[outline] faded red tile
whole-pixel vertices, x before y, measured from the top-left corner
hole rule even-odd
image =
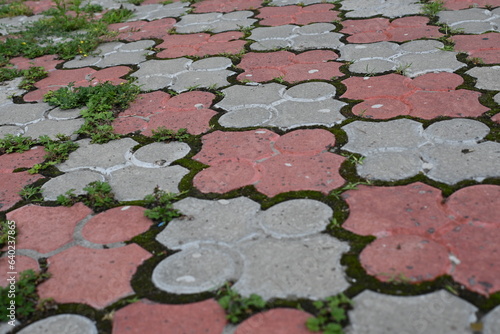
[[[12,276],[16,276],[16,281],[19,279],[21,272],[31,269],[38,273],[40,269],[37,261],[30,257],[16,254],[15,259],[14,269],[10,268],[11,264],[8,264],[9,258],[5,257],[0,257],[0,287],[4,287],[8,285],[7,279]],[[17,272],[17,274],[12,275],[8,272]],[[7,249],[5,246],[4,250],[6,251]]]
[[[492,117],[491,116],[491,120],[497,123],[500,123],[500,113],[498,113]]]
[[[326,22],[329,23],[339,19],[337,11],[333,11],[334,5],[330,4],[316,4],[308,6],[298,6],[268,7],[261,8],[258,15],[255,17],[262,19],[259,23],[265,26],[277,26],[290,24],[305,25],[312,23]]]
[[[145,208],[137,206],[123,206],[110,209],[95,216],[86,223],[82,231],[82,236],[86,239],[94,243],[106,244],[126,241],[148,230],[152,224],[151,220],[144,216]]]
[[[459,35],[450,37],[455,42],[454,50],[459,51],[466,52],[470,58],[480,58],[485,64],[495,64],[500,63],[500,33],[496,32],[489,33],[478,35]]]
[[[149,253],[136,244],[131,244],[123,247],[108,249],[91,249],[79,246],[72,247],[62,252],[48,258],[48,271],[51,275],[50,279],[37,286],[40,298],[52,298],[58,303],[84,303],[100,310],[118,300],[134,293],[129,281],[135,273],[138,266],[151,257]]]
[[[129,108],[120,114],[112,123],[116,133],[125,134],[138,131],[147,136],[152,135],[152,130],[159,127],[163,127],[174,130],[178,130],[185,127],[189,133],[197,135],[209,130],[209,121],[217,113],[209,108],[215,96],[212,93],[196,91],[183,93],[173,97],[168,94],[161,91],[157,91],[151,93],[139,94],[138,98],[132,103]]]
[[[230,12],[238,10],[251,10],[255,9],[260,8],[262,4],[262,0],[207,0],[202,2],[197,2],[193,4],[195,14],[196,13],[223,12]]]
[[[444,73],[428,73],[413,79],[396,74],[391,74],[375,77],[351,77],[342,82],[348,87],[345,93],[340,97],[365,101],[354,106],[352,110],[354,114],[367,118],[386,119],[402,115],[408,115],[425,119],[430,119],[441,116],[458,117],[478,117],[489,109],[480,104],[478,99],[481,93],[462,89],[454,89],[464,81],[458,74],[442,72]]]
[[[165,332],[167,325],[168,329],[167,332],[172,334],[191,333],[221,334],[227,324],[224,311],[215,300],[211,299],[201,302],[178,305],[159,304],[146,300],[134,303],[118,310],[114,315],[113,320],[113,334],[129,334],[160,333]]]
[[[1,186],[0,191],[0,211],[5,211],[11,208],[22,199],[19,193],[24,187],[33,183],[38,180],[44,177],[40,175],[32,175],[27,172],[20,172],[18,173],[0,173],[0,182]]]
[[[174,58],[186,56],[197,56],[201,57],[206,55],[231,54],[236,54],[244,50],[245,40],[238,40],[244,36],[243,32],[232,31],[211,35],[206,33],[175,35],[170,35],[164,38],[164,42],[156,47],[160,49],[166,49],[156,54],[158,58]]]
[[[314,333],[307,329],[306,324],[307,320],[313,316],[306,312],[295,309],[287,308],[276,308],[255,315],[242,322],[237,328],[234,334],[262,334],[266,333],[281,334],[309,334]]]
[[[43,67],[46,71],[51,72],[55,70],[57,65],[65,61],[63,60],[58,60],[56,55],[46,55],[34,59],[30,59],[23,57],[17,57],[10,59],[10,63],[14,65],[18,69],[27,69],[31,67]]]
[[[255,82],[263,82],[272,80],[279,77],[288,82],[295,82],[315,79],[324,80],[329,80],[334,77],[344,75],[339,69],[343,64],[332,61],[338,58],[334,51],[320,50],[314,51],[309,51],[296,55],[292,52],[284,51],[265,53],[248,53],[244,55],[238,67],[242,68],[245,72],[238,75],[237,79],[241,81],[248,80]]]
[[[169,36],[168,31],[174,27],[176,20],[172,18],[162,18],[164,19],[155,20],[150,22],[146,21],[137,21],[111,24],[107,27],[110,31],[114,31],[118,33],[115,39],[130,41],[137,41],[143,39],[150,39],[152,38],[163,39]]]
[[[342,185],[345,181],[338,173],[341,164],[346,158],[327,152],[327,148],[335,143],[335,136],[326,130],[297,130],[280,137],[272,131],[260,129],[251,131],[239,132],[223,132],[217,131],[205,136],[203,140],[203,149],[193,158],[211,166],[197,174],[193,181],[193,185],[205,193],[222,193],[240,188],[247,185],[254,185],[258,191],[268,196],[274,196],[283,192],[306,190],[313,190],[326,193]],[[293,139],[301,144],[294,144]]]
[[[25,2],[23,3],[33,10],[33,14],[39,14],[43,12],[52,8],[56,7],[56,3],[51,0],[40,0],[34,1],[31,0],[27,1],[23,1]]]
[[[443,0],[444,7],[447,9],[452,10],[456,10],[465,9],[473,7],[484,7],[489,6],[496,7],[500,6],[500,0]]]
[[[43,254],[53,251],[73,241],[73,235],[76,224],[93,212],[82,203],[78,203],[70,207],[45,207],[34,205],[27,205],[8,213],[7,218],[15,221],[18,231],[16,247],[19,249],[31,249]]]
[[[21,153],[12,153],[0,155],[0,173],[12,173],[15,169],[22,168],[30,168],[39,163],[43,162],[45,154],[44,147],[40,146],[36,146],[29,150]]]
[[[486,184],[467,187],[459,190],[452,194],[446,201],[446,205],[457,220],[463,219],[465,223],[469,222],[480,221],[484,223],[494,223],[498,227],[500,227],[500,186]]]
[[[400,42],[423,38],[437,38],[443,36],[439,31],[439,27],[427,25],[430,19],[420,16],[411,16],[393,20],[392,22],[384,18],[378,18],[359,20],[346,20],[341,22],[344,27],[341,31],[341,33],[352,35],[347,37],[347,41],[351,43],[371,43],[383,41],[391,41]]]

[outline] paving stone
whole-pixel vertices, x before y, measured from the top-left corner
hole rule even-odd
[[[305,324],[307,320],[313,316],[306,312],[295,309],[287,308],[276,308],[263,312],[259,313],[243,321],[237,328],[234,334],[252,334],[263,333],[286,334],[309,334],[313,333],[307,329]]]
[[[174,58],[186,56],[195,56],[202,57],[207,55],[230,54],[237,54],[245,50],[244,49],[245,41],[240,39],[244,37],[243,32],[235,31],[230,31],[212,35],[205,33],[175,35],[171,35],[165,38],[164,42],[155,47],[159,49],[165,49],[155,54],[159,58]]]
[[[35,165],[44,161],[44,157],[45,153],[43,146],[35,146],[27,151],[20,153],[19,152],[0,155],[0,173],[13,173],[15,169],[22,168],[29,168]]]
[[[455,44],[454,49],[458,51],[466,51],[470,58],[480,58],[485,64],[496,64],[500,63],[500,34],[496,33],[485,33],[487,34],[475,35],[460,35],[452,36],[451,38]]]
[[[71,120],[66,120],[62,121],[56,120],[44,120],[34,123],[28,124],[25,128],[23,135],[34,138],[39,138],[42,136],[49,136],[50,138],[55,140],[59,134],[61,134],[69,137],[72,139],[76,139],[77,136],[76,133],[85,122],[83,119],[75,119]]]
[[[216,88],[229,85],[227,78],[235,73],[226,69],[232,65],[230,59],[222,57],[214,57],[196,61],[194,62],[186,58],[180,58],[172,60],[150,60],[140,64],[140,69],[131,75],[138,78],[137,83],[143,91],[162,89],[167,87],[181,93],[194,87]]]
[[[177,131],[183,128],[189,133],[197,135],[205,132],[210,129],[209,123],[211,118],[217,114],[214,110],[209,109],[215,96],[211,93],[198,91],[185,92],[173,97],[166,93],[161,91],[157,91],[149,93],[140,94],[136,100],[132,102],[127,110],[119,114],[112,124],[116,133],[124,134],[139,131],[144,135],[151,136],[153,130],[162,127]]]
[[[340,97],[364,101],[352,107],[352,112],[356,115],[367,118],[386,119],[403,115],[408,115],[428,119],[444,116],[455,117],[478,117],[489,109],[479,103],[480,92],[461,89],[454,89],[463,83],[463,79],[457,74],[443,72],[445,73],[428,73],[413,79],[409,79],[399,74],[391,74],[374,77],[352,77],[344,80],[343,84],[347,86],[347,91]]]
[[[31,67],[43,67],[47,72],[51,72],[55,70],[57,65],[65,61],[63,60],[58,60],[56,55],[46,55],[35,58],[31,59],[23,57],[16,57],[9,60],[9,63],[13,64],[15,68],[22,70],[27,69]],[[29,1],[26,1],[25,4]]]
[[[453,193],[447,200],[446,204],[448,209],[459,219],[463,217],[465,222],[473,221],[472,222],[480,221],[484,223],[493,223],[498,222],[498,217],[500,217],[500,208],[497,204],[497,200],[500,193],[500,187],[493,185],[484,184],[463,188]]]
[[[253,10],[261,7],[262,3],[262,0],[209,0],[192,4],[194,5],[194,13],[199,13],[222,12],[230,12],[238,10]]]
[[[146,20],[150,21],[164,18],[171,17],[175,18],[183,16],[187,13],[189,4],[181,1],[165,4],[167,5],[159,4],[151,4],[147,5],[135,6],[133,15],[128,21]]]
[[[324,22],[329,23],[338,20],[338,11],[331,11],[334,9],[334,5],[330,4],[318,4],[304,7],[298,6],[274,7],[264,7],[259,10],[259,14],[256,18],[262,19],[258,24],[265,26],[276,26],[289,24],[306,25],[312,23]]]
[[[398,17],[408,15],[419,14],[423,6],[414,0],[402,0],[404,1],[388,0],[382,2],[378,0],[365,0],[362,6],[355,0],[343,0],[341,8],[343,10],[347,10],[346,17],[350,18],[365,17],[380,15],[388,17]]]
[[[27,26],[45,17],[43,15],[39,15],[27,16],[22,15],[20,16],[0,18],[0,35],[7,35],[25,30]]]
[[[9,323],[2,323],[4,322],[0,323],[0,334],[7,334],[11,333],[12,325],[7,324]],[[17,325],[19,324],[16,320],[15,324]]]
[[[223,90],[225,98],[214,106],[229,111],[218,120],[220,124],[225,127],[272,126],[277,126],[283,129],[288,129],[308,125],[324,125],[329,127],[341,122],[345,119],[339,110],[346,104],[335,99],[336,90],[334,86],[327,83],[318,82],[302,83],[287,90],[284,85],[273,83],[254,86],[233,86]]]
[[[349,68],[351,72],[373,74],[396,70],[402,70],[406,76],[413,77],[432,72],[453,72],[466,65],[456,59],[457,52],[440,50],[445,46],[441,42],[433,40],[420,40],[418,41],[412,41],[401,45],[391,42],[380,42],[368,44],[349,44],[340,47],[341,56],[339,60],[354,62]]]
[[[12,104],[0,106],[0,125],[16,125],[21,127],[26,125],[43,119],[44,115],[47,111],[51,109],[49,105],[45,103],[40,103],[38,104]]]
[[[469,9],[454,11],[442,11],[438,13],[439,22],[447,24],[451,29],[460,30],[464,33],[471,34],[480,34],[489,31],[499,31],[500,19],[500,7],[490,11],[490,10],[479,8],[471,8]]]
[[[130,281],[138,266],[152,255],[134,243],[123,247],[108,249],[92,249],[76,246],[68,249],[48,258],[48,271],[51,275],[50,279],[37,286],[40,298],[53,298],[58,303],[85,303],[97,309],[101,309],[121,299],[134,293],[130,285]],[[106,268],[105,272],[101,268]]]
[[[32,334],[55,333],[63,333],[86,334],[97,334],[98,332],[94,321],[80,315],[74,314],[61,314],[53,316],[35,322],[19,331],[20,334]]]
[[[438,334],[461,334],[470,333],[470,324],[475,321],[477,308],[466,301],[440,290],[425,295],[417,296],[388,296],[369,291],[365,291],[354,298],[354,308],[348,312],[351,324],[346,329],[347,334],[381,334],[431,332]]]
[[[8,220],[14,220],[19,233],[17,237],[16,247],[19,249],[30,249],[38,252],[44,254],[54,251],[73,241],[73,230],[79,222],[93,212],[82,203],[78,203],[70,207],[43,207],[35,205],[26,205],[7,214]]]
[[[151,227],[152,221],[144,216],[144,207],[134,206],[123,206],[110,209],[99,214],[91,218],[84,226],[81,232],[83,237],[89,241],[94,243],[105,244],[128,241],[135,236],[145,232]]]
[[[241,81],[263,82],[272,80],[278,78],[291,83],[315,79],[322,80],[329,80],[336,77],[345,75],[339,69],[342,64],[332,61],[338,58],[337,54],[332,51],[325,51],[318,50],[314,51],[308,51],[297,55],[287,51],[282,51],[266,53],[248,53],[243,56],[241,61],[237,66],[245,71],[238,75],[237,79]]]
[[[96,56],[77,56],[72,60],[64,64],[63,68],[80,68],[89,66],[93,66],[103,68],[125,64],[137,64],[146,61],[146,56],[153,54],[153,51],[149,51],[146,49],[153,47],[156,43],[152,40],[143,40],[135,42],[129,43],[114,42],[101,44],[95,51],[98,55]]]
[[[118,201],[142,200],[147,195],[153,193],[156,186],[167,192],[179,193],[178,185],[183,177],[189,173],[189,170],[180,166],[165,167],[159,168],[142,168],[134,166],[128,166],[112,173],[109,182]]]
[[[429,19],[421,16],[411,16],[395,19],[392,22],[385,18],[378,18],[359,20],[345,20],[341,22],[344,27],[341,31],[342,33],[352,35],[346,38],[349,43],[371,43],[383,41],[405,42],[410,40],[424,38],[438,38],[444,35],[438,31],[440,27],[428,25]]]
[[[9,269],[9,258],[5,256],[0,258],[0,267],[2,270],[0,273],[0,287],[6,287],[9,285],[9,281],[7,281],[11,276],[15,276],[17,281],[19,281],[20,273],[30,269],[36,272],[41,271],[37,260],[30,257],[16,254],[15,259],[15,269],[16,274],[12,275],[13,274],[9,273],[14,271]],[[3,251],[8,250],[5,245]],[[1,326],[0,327],[0,333],[2,333]]]
[[[499,328],[500,324],[500,306],[498,306],[495,308],[486,315],[483,319],[484,328],[483,331],[484,334],[494,334],[497,329]]]
[[[226,14],[220,13],[188,14],[181,17],[181,20],[175,24],[176,31],[179,33],[191,33],[206,32],[217,33],[226,31],[237,30],[247,27],[250,27],[258,20],[249,18],[254,15],[252,11],[239,11]]]
[[[340,263],[340,257],[348,248],[347,244],[339,241],[327,235],[315,235],[297,240],[286,239],[278,240],[271,238],[260,239],[253,241],[247,241],[238,245],[238,250],[242,253],[245,260],[245,267],[241,276],[233,287],[237,291],[244,296],[248,296],[253,293],[257,294],[266,300],[273,298],[293,298],[322,299],[339,293],[348,287]]]
[[[25,1],[24,4],[28,6],[33,12],[35,14],[39,14],[53,7],[55,7],[55,3],[51,0],[42,0],[40,1]]]
[[[70,190],[75,195],[82,195],[88,193],[83,190],[89,183],[98,181],[103,182],[107,179],[100,173],[88,170],[79,170],[64,174],[51,179],[48,182],[44,183],[41,189],[44,199],[48,201],[55,201],[59,195],[64,195]]]
[[[245,132],[223,132],[217,131],[203,137],[203,148],[193,159],[212,166],[197,174],[193,181],[194,186],[204,193],[214,192],[223,193],[248,185],[254,185],[258,191],[268,196],[274,196],[280,193],[289,191],[310,190],[320,191],[326,193],[342,185],[344,181],[337,172],[340,165],[345,159],[337,155],[324,151],[328,145],[334,145],[335,139],[332,134],[324,130],[298,130],[288,133],[280,138],[275,133],[268,130],[259,129]],[[274,152],[270,149],[291,137],[305,144],[306,149],[283,151]]]
[[[469,70],[465,73],[477,79],[477,82],[475,83],[475,87],[481,89],[493,90],[498,91],[500,90],[500,66],[493,66],[491,67],[475,67]]]
[[[314,23],[302,27],[294,25],[288,25],[273,27],[265,27],[253,29],[251,35],[247,38],[256,42],[250,45],[251,50],[260,51],[273,50],[279,48],[289,48],[293,50],[300,51],[311,49],[337,49],[344,45],[340,40],[343,35],[331,31],[336,29],[335,25],[328,23]]]
[[[201,302],[178,305],[171,305],[155,303],[145,300],[128,305],[116,311],[113,318],[113,334],[128,334],[159,333],[165,330],[165,324],[168,324],[168,330],[172,333],[196,333],[217,334],[221,333],[226,323],[225,315],[224,311],[215,300],[210,299]],[[194,316],[197,321],[192,321]]]
[[[241,259],[230,253],[226,247],[219,247],[208,245],[203,245],[200,247],[194,247],[185,249],[178,253],[171,255],[157,265],[153,271],[152,280],[156,287],[167,292],[179,294],[190,294],[213,290],[218,288],[228,281],[235,280],[239,277],[241,269]]]
[[[84,107],[80,108],[70,109],[62,109],[58,107],[51,109],[46,116],[46,118],[50,120],[64,120],[75,119],[81,117],[81,111],[85,109]]]
[[[498,0],[445,0],[443,1],[445,8],[452,10],[455,10],[471,8],[476,7],[484,7],[492,5],[493,7],[497,7],[499,5]]]
[[[133,154],[131,160],[137,166],[148,168],[153,168],[167,166],[173,162],[186,156],[191,150],[188,144],[180,142],[161,143],[157,142],[142,147]]]
[[[300,4],[306,5],[309,5],[323,2],[323,0],[273,0],[270,3],[271,5],[276,6],[299,5]]]
[[[12,97],[15,96],[19,96],[26,92],[25,90],[17,88],[20,85],[23,78],[19,77],[12,80],[3,82],[0,86],[0,107],[2,107],[8,105],[13,105]]]
[[[172,18],[165,18],[156,20],[150,22],[146,21],[136,21],[121,23],[116,23],[108,25],[108,30],[119,33],[115,38],[119,40],[135,41],[154,38],[159,39],[164,39],[172,37],[167,32],[174,27],[176,20]]]

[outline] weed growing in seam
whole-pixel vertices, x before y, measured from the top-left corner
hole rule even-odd
[[[20,196],[25,200],[33,202],[39,202],[43,201],[43,198],[41,192],[41,187],[39,186],[29,186],[31,185],[24,187],[19,193]]]
[[[13,17],[24,15],[25,16],[31,16],[34,14],[31,8],[30,8],[25,4],[21,1],[14,1],[14,2],[3,4],[0,7],[0,18]]]
[[[316,332],[321,332],[324,334],[343,334],[343,326],[347,319],[346,311],[352,304],[351,300],[343,294],[339,294],[339,295],[326,298],[324,301],[317,301],[313,303],[314,306],[317,310],[317,316],[307,319],[306,325],[309,330]]]
[[[4,68],[0,68],[0,82],[11,80],[18,77],[24,77],[20,84],[18,88],[29,90],[33,88],[35,82],[44,78],[48,76],[48,72],[42,67],[31,67],[24,70],[20,70],[11,68],[7,68],[3,67]]]
[[[154,190],[153,194],[147,195],[144,199],[146,208],[148,208],[144,213],[145,216],[163,225],[163,224],[167,223],[173,219],[182,216],[182,213],[173,207],[173,201],[177,199],[179,195],[172,193],[166,192],[162,190],[157,186]]]
[[[0,249],[7,245],[7,241],[9,240],[9,236],[11,236],[12,241],[12,237],[16,237],[17,231],[13,225],[9,225],[7,221],[0,220]]]
[[[0,139],[0,154],[9,153],[21,153],[27,151],[36,144],[36,141],[29,137],[18,136],[11,134],[6,134],[4,137]]]
[[[442,0],[434,0],[436,1],[431,1],[426,3],[422,6],[421,13],[425,15],[434,16],[441,11],[445,10],[444,3]]]
[[[95,181],[88,184],[88,185],[82,189],[87,192],[87,194],[78,196],[74,194],[74,189],[70,189],[63,195],[59,195],[57,198],[57,204],[65,206],[71,206],[77,202],[82,201],[86,205],[92,208],[96,212],[100,212],[110,208],[114,206],[117,202],[114,198],[114,194],[110,185],[106,182],[99,181]]]
[[[152,137],[155,141],[159,142],[164,141],[168,142],[173,141],[179,141],[184,142],[190,139],[191,136],[188,133],[186,128],[182,128],[177,131],[165,128],[164,126],[161,126],[156,129],[157,130],[153,129],[152,132]]]
[[[226,318],[230,323],[238,323],[244,320],[256,312],[262,311],[266,307],[266,302],[259,296],[255,294],[252,294],[248,297],[243,297],[231,288],[230,284],[227,284],[217,292],[217,298],[219,305],[225,310],[227,315]]]

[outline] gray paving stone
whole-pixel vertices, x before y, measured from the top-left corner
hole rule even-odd
[[[10,325],[7,323],[0,323],[0,334],[7,334],[11,332],[11,329],[12,331],[14,327]]]
[[[465,73],[477,79],[477,82],[475,83],[475,87],[481,89],[493,90],[498,91],[500,90],[500,66],[493,66],[491,67],[475,67],[469,70]]]
[[[134,10],[137,6],[134,5],[130,3],[120,0],[92,0],[88,3],[93,4],[99,5],[101,6],[105,9],[115,9],[124,8],[132,10]]]
[[[0,125],[12,125],[23,126],[43,119],[45,112],[52,108],[45,103],[38,103],[36,104],[13,104],[5,105],[0,107]]]
[[[105,178],[102,174],[88,170],[81,170],[65,174],[59,176],[51,179],[43,185],[41,189],[44,199],[48,201],[55,201],[59,195],[63,195],[69,190],[74,189],[73,194],[78,195],[82,195],[87,193],[82,189],[92,182],[99,181],[104,182]]]
[[[494,101],[498,104],[500,105],[500,93],[496,94],[494,97]]]
[[[500,328],[500,306],[498,306],[491,311],[482,319],[483,321],[484,328],[483,329],[483,334],[493,334],[497,333],[499,328]]]
[[[457,52],[440,50],[445,44],[434,40],[421,40],[419,41],[412,41],[401,45],[391,42],[380,42],[368,44],[350,44],[340,47],[341,57],[337,60],[342,60],[355,62],[348,67],[350,71],[358,73],[365,73],[369,74],[380,73],[392,70],[401,70],[406,76],[413,77],[432,72],[453,72],[466,65],[456,59]]]
[[[74,314],[59,314],[61,315],[52,316],[36,322],[24,328],[17,333],[22,334],[34,334],[57,333],[86,334],[97,334],[98,332],[96,327],[94,321],[82,316]]]
[[[78,56],[73,60],[67,62],[62,66],[65,68],[80,68],[90,66],[94,66],[102,68],[126,64],[138,64],[146,60],[146,56],[155,53],[152,51],[145,50],[155,45],[154,40],[142,40],[136,42],[128,43],[114,42],[101,44],[96,50],[97,56],[87,56],[89,57]]]
[[[469,303],[442,290],[421,296],[394,296],[384,295],[366,290],[353,299],[354,305],[353,309],[348,312],[351,324],[346,329],[346,334],[409,334],[422,333],[445,334],[472,334],[469,325],[475,321],[477,308]]]
[[[189,3],[180,1],[165,5],[159,4],[154,4],[135,6],[134,11],[134,15],[126,22],[142,20],[146,20],[150,21],[163,18],[170,17],[178,18],[187,13],[189,4]]]
[[[153,143],[142,147],[132,155],[131,160],[136,166],[148,168],[153,168],[167,166],[173,162],[184,157],[190,152],[190,148],[188,144],[180,142],[171,142],[169,143]]]
[[[348,10],[345,16],[349,18],[368,17],[382,15],[386,17],[397,17],[420,13],[422,6],[418,1],[412,0],[364,0],[361,6],[358,0],[345,0],[341,2],[341,10]]]
[[[474,144],[485,137],[490,131],[489,127],[482,123],[467,119],[453,119],[445,122],[438,122],[431,125],[424,131],[424,136],[437,143],[455,143]]]
[[[207,32],[217,33],[226,31],[237,30],[251,26],[258,20],[250,18],[254,13],[250,11],[236,11],[229,13],[215,13],[193,14],[189,14],[182,17],[180,21],[175,24],[176,31],[179,33],[190,33]]]
[[[358,174],[363,177],[369,179],[375,179],[385,181],[392,181],[409,178],[417,174],[422,171],[423,164],[417,151],[405,151],[401,152],[387,151],[385,152],[372,153],[364,160],[362,164],[357,167]]]
[[[24,78],[20,77],[9,81],[2,82],[0,85],[0,107],[7,105],[12,105],[13,103],[11,96],[19,96],[25,93],[26,91],[22,89],[19,89],[18,87],[23,79]]]
[[[315,4],[319,3],[323,3],[326,1],[322,0],[272,0],[270,4],[273,6],[279,6],[296,5],[300,4],[305,5]]]
[[[21,127],[15,126],[11,126],[5,125],[7,126],[0,126],[0,138],[4,138],[7,134],[18,135],[19,135],[23,134],[23,130]]]
[[[24,136],[35,138],[39,138],[41,136],[46,135],[53,139],[57,139],[56,135],[60,134],[68,136],[73,140],[75,140],[77,136],[76,132],[84,123],[84,119],[77,119],[60,121],[54,120],[48,120],[46,119],[41,121],[27,125],[24,130]]]
[[[81,113],[82,109],[83,110],[87,108],[66,109],[61,109],[58,107],[49,111],[47,115],[47,119],[54,120],[64,120],[75,119],[81,117]]]
[[[291,129],[297,127],[311,125],[321,125],[330,126],[342,122],[345,118],[339,111],[346,103],[334,99],[336,92],[335,86],[322,82],[310,82],[297,85],[289,89],[283,85],[272,83],[259,85],[233,86],[223,90],[226,97],[214,106],[229,111],[219,119],[219,123],[225,127],[272,126],[277,126],[283,129]]]
[[[348,287],[340,262],[341,254],[348,250],[348,245],[329,236],[322,234],[296,240],[292,239],[285,239],[277,240],[270,237],[247,241],[238,245],[238,250],[242,253],[245,262],[243,274],[233,287],[237,291],[244,296],[255,293],[267,300],[273,298],[284,298],[293,299],[297,298],[320,299],[340,293]]]
[[[195,247],[184,250],[168,257],[157,265],[154,270],[152,276],[153,283],[160,289],[171,293],[182,294],[198,293],[213,290],[218,288],[228,281],[237,279],[241,271],[241,262],[234,258],[228,249],[223,248],[212,245],[203,245],[201,248]]]
[[[42,15],[38,15],[28,16],[20,15],[22,16],[9,17],[0,19],[0,35],[6,35],[12,33],[19,32],[24,30],[32,23],[45,17]]]
[[[454,11],[443,11],[438,14],[439,20],[441,23],[445,23],[453,29],[461,30],[465,33],[470,34],[480,34],[489,31],[499,31],[500,23],[500,8],[497,8],[491,11],[483,8],[471,8],[467,9]]]
[[[176,166],[157,168],[143,168],[135,166],[128,166],[111,173],[109,182],[117,200],[122,201],[141,200],[147,195],[153,193],[155,186],[167,192],[179,193],[178,185],[183,177],[189,173],[189,170],[180,166]]]
[[[310,49],[337,49],[344,44],[339,40],[344,35],[332,31],[336,29],[335,25],[327,23],[314,23],[305,26],[287,25],[272,27],[260,27],[252,30],[251,35],[247,38],[255,41],[255,43],[251,44],[250,48],[257,51],[272,50],[282,48],[288,48],[299,51]]]

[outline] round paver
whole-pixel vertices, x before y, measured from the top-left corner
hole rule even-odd
[[[490,185],[484,184],[462,188],[451,195],[447,200],[446,205],[459,219],[462,218],[466,221],[481,221],[485,223],[494,223],[500,227],[500,223],[499,219],[500,215],[500,205],[497,204],[500,197],[500,186],[496,185]]]
[[[174,161],[182,158],[188,154],[190,150],[190,148],[188,144],[180,142],[173,142],[169,143],[153,143],[142,147],[133,154],[132,160],[135,165],[148,168],[155,168],[169,165]]]
[[[24,328],[17,333],[22,334],[36,334],[55,333],[88,334],[97,334],[98,332],[94,322],[87,318],[76,314],[61,314],[40,320]]]
[[[483,319],[484,328],[483,331],[484,334],[495,334],[498,329],[499,327],[500,329],[500,306],[497,306],[497,307],[488,313]]]
[[[489,127],[480,122],[468,119],[454,119],[435,123],[429,126],[425,131],[425,136],[433,138],[431,139],[438,143],[446,143],[448,142],[455,143],[459,142],[464,143],[474,143],[483,138],[490,132]]]
[[[80,170],[61,175],[50,180],[43,185],[41,189],[45,200],[57,200],[58,195],[65,195],[65,193],[71,190],[74,195],[82,195],[87,193],[83,189],[90,183],[98,181],[104,182],[105,178],[102,174],[88,170]]]

